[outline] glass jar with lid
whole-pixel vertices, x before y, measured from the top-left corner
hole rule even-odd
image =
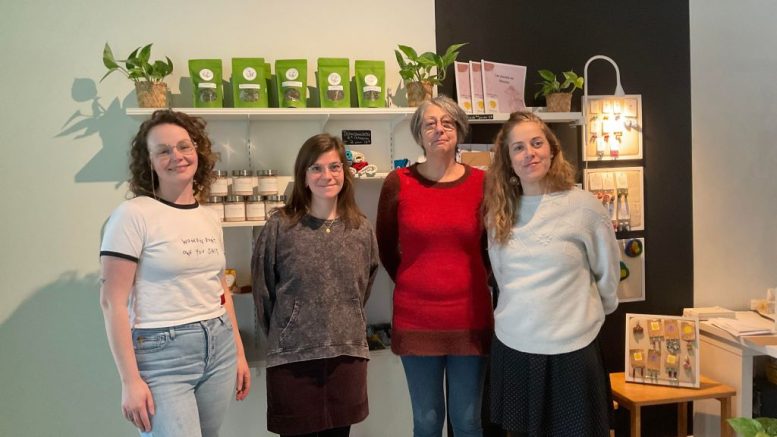
[[[246,198],[246,209],[245,207],[246,220],[251,221],[258,221],[265,220],[265,209],[264,196],[258,195],[251,195]]]
[[[229,193],[229,187],[231,180],[227,171],[221,170],[213,170],[212,175],[213,173],[214,178],[211,184],[210,189],[210,196],[227,196]]]
[[[257,194],[264,195],[274,195],[278,194],[278,178],[277,171],[270,169],[263,170],[258,170],[257,173],[258,184],[257,187]]]
[[[232,195],[247,196],[253,195],[255,186],[256,179],[254,178],[252,170],[232,170]]]
[[[279,194],[272,195],[266,196],[265,200],[266,216],[272,214],[276,208],[284,207],[287,199],[287,196]]]
[[[238,222],[246,220],[246,211],[244,199],[244,196],[236,195],[230,195],[226,197],[226,201],[224,204],[225,216],[224,221],[229,222]]]
[[[203,204],[203,208],[204,207],[215,212],[221,221],[225,221],[224,197],[220,196],[209,196],[206,203]]]

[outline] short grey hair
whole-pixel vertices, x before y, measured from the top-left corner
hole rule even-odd
[[[440,95],[432,99],[424,101],[416,110],[410,121],[410,127],[412,135],[418,145],[423,148],[423,141],[422,143],[424,115],[427,109],[432,105],[436,106],[443,110],[446,114],[452,118],[456,125],[457,135],[457,145],[464,141],[469,131],[469,125],[467,115],[458,105],[454,100],[444,95]]]

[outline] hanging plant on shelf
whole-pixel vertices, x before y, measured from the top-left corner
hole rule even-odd
[[[116,71],[122,72],[126,77],[134,82],[136,90],[138,105],[142,108],[163,108],[168,107],[167,100],[168,88],[163,79],[173,72],[173,64],[168,56],[165,61],[158,60],[151,62],[150,55],[152,44],[136,48],[125,60],[116,60],[108,43],[106,43],[103,52],[103,63],[108,70],[100,81],[104,80],[107,76]]]
[[[441,85],[446,76],[446,69],[452,65],[457,58],[461,48],[468,43],[450,45],[442,56],[432,52],[426,52],[419,55],[415,49],[404,45],[398,45],[399,50],[394,50],[400,69],[400,75],[403,79],[407,90],[408,106],[415,107],[425,100],[432,99],[433,85]]]
[[[559,81],[556,74],[546,69],[538,70],[539,75],[543,80],[537,83],[541,88],[535,93],[534,97],[545,96],[547,109],[548,112],[569,112],[571,109],[571,101],[572,93],[577,89],[582,89],[584,82],[584,78],[579,76],[572,70],[562,73],[564,79],[563,83]]]

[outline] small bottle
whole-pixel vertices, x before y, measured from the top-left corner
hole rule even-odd
[[[258,183],[257,190],[257,194],[264,195],[273,195],[278,194],[278,180],[277,173],[275,170],[268,169],[257,171]]]
[[[223,200],[225,199],[221,196],[209,196],[207,199],[207,203],[203,204],[204,207],[214,211],[222,222],[225,220],[225,210]]]
[[[246,220],[246,210],[243,196],[237,195],[230,195],[226,197],[226,201],[224,205],[225,213],[224,221],[229,222],[238,222]]]
[[[256,221],[265,220],[265,209],[264,196],[258,195],[251,195],[246,200],[246,205],[245,210],[246,220],[251,221]]]
[[[232,170],[232,195],[249,196],[254,194],[255,180],[252,170]]]
[[[270,195],[266,197],[265,201],[266,215],[270,216],[269,215],[273,213],[275,209],[285,206],[287,196],[283,195],[276,194],[274,195]]]
[[[212,183],[210,187],[210,196],[227,196],[229,193],[229,187],[231,180],[228,175],[228,171],[218,170],[213,170],[213,174],[214,178]]]

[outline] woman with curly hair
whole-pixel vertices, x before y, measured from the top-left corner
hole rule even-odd
[[[130,190],[134,197],[122,203],[112,214],[106,225],[100,252],[102,265],[100,299],[109,343],[122,383],[122,408],[124,416],[140,430],[142,436],[216,436],[233,393],[238,401],[244,399],[250,390],[250,375],[237,326],[232,299],[224,279],[225,258],[220,218],[197,203],[196,196],[208,193],[215,160],[203,120],[170,110],[157,110],[141,125],[132,142],[130,157]]]
[[[610,389],[597,338],[605,316],[617,308],[616,292],[619,279],[619,251],[607,211],[591,194],[574,187],[574,168],[565,160],[557,138],[540,118],[529,112],[515,112],[502,127],[496,139],[493,162],[487,173],[483,206],[489,239],[489,257],[500,293],[495,313],[495,334],[491,355],[491,419],[514,436],[543,436],[548,435],[609,436]]]

